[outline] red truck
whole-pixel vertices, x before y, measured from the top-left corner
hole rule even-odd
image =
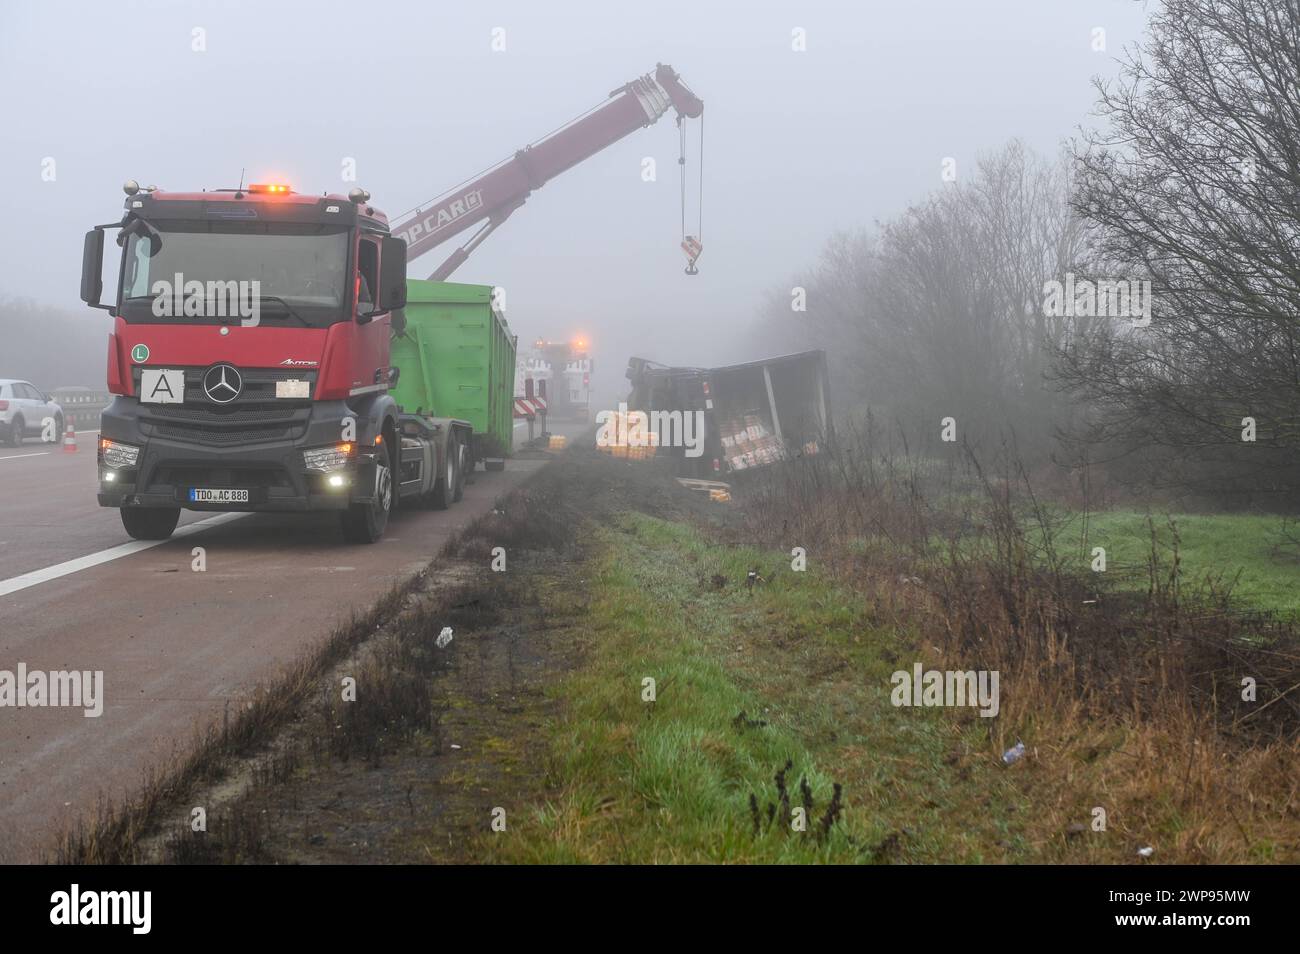
[[[174,530],[181,510],[339,511],[347,540],[372,543],[383,534],[398,488],[394,475],[405,466],[404,435],[440,455],[409,491],[429,494],[448,454],[463,462],[460,446],[468,437],[454,421],[436,425],[404,419],[388,390],[394,379],[388,356],[392,317],[406,302],[406,246],[389,234],[387,218],[359,188],[349,195],[301,195],[280,184],[181,194],[147,190],[129,181],[122,221],[94,228],[85,236],[81,295],[86,304],[111,311],[115,326],[109,338],[107,384],[115,398],[101,414],[98,500],[102,506],[119,508],[127,533],[138,539],[166,539]],[[107,228],[120,228],[119,295],[112,305],[101,304],[104,235]]]

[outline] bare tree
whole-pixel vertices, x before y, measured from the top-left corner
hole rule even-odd
[[[763,327],[779,338],[794,329],[802,342],[826,348],[831,356],[833,381],[841,398],[939,437],[939,419],[953,416],[960,436],[978,440],[1014,434],[1024,450],[1046,452],[1061,409],[1059,397],[1043,378],[1069,327],[1043,310],[1043,283],[1074,263],[1081,246],[1081,230],[1068,205],[1069,188],[1066,162],[1046,162],[1015,141],[979,161],[967,180],[942,187],[875,232],[836,236],[829,242],[816,269],[801,279],[808,291],[808,311],[791,322],[788,296],[774,294]]]
[[[1118,453],[1139,453],[1153,479],[1205,490],[1294,493],[1300,485],[1300,353],[1297,349],[1297,317],[1300,311],[1300,20],[1293,0],[1167,0],[1152,18],[1148,40],[1128,55],[1118,82],[1097,84],[1101,127],[1081,141],[1075,209],[1093,225],[1096,256],[1153,282],[1154,315],[1150,327],[1129,333],[1098,325],[1069,339],[1060,364],[1061,379],[1098,409],[1089,437],[1111,443]]]

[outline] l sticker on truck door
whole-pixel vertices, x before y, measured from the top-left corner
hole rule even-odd
[[[141,375],[140,402],[145,403],[176,404],[184,403],[184,374],[183,370],[143,369]]]

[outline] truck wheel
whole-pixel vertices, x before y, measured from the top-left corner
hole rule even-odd
[[[454,439],[457,451],[456,456],[457,465],[456,470],[455,488],[453,502],[460,502],[463,498],[468,469],[466,465],[468,450],[465,444],[458,439]]]
[[[444,458],[443,472],[437,480],[434,489],[430,492],[428,504],[435,509],[442,510],[448,509],[459,498],[456,494],[456,488],[460,480],[460,442],[454,435],[449,435]]]
[[[140,540],[164,540],[171,537],[179,520],[180,508],[152,508],[122,507],[120,511],[122,522],[126,531],[132,538]]]
[[[377,542],[385,531],[393,503],[392,474],[387,453],[376,460],[374,499],[368,503],[353,504],[340,516],[343,535],[347,542],[370,544]]]

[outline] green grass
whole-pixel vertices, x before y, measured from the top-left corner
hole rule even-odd
[[[592,597],[581,624],[586,634],[583,662],[556,690],[566,704],[563,717],[545,727],[550,797],[527,812],[513,814],[509,834],[483,835],[483,851],[494,860],[521,862],[825,862],[1017,860],[1026,849],[1010,822],[1020,802],[1001,776],[982,719],[956,720],[935,710],[895,708],[889,704],[890,674],[916,658],[897,635],[867,618],[860,606],[815,571],[795,574],[780,555],[709,543],[687,526],[630,513],[599,532],[598,554],[581,570]],[[763,810],[777,798],[773,775],[788,760],[792,804],[799,805],[799,779],[806,776],[816,798],[808,829],[815,829],[837,781],[843,785],[843,815],[825,840],[795,832],[781,814],[755,837],[748,802],[752,792]],[[749,592],[743,582],[750,566],[760,567],[767,581]],[[645,678],[656,680],[656,702],[642,700]],[[710,582],[716,573],[728,580],[720,590]],[[742,711],[751,724],[736,725]]]
[[[1170,519],[1176,527],[1183,582],[1193,586],[1209,579],[1233,585],[1233,596],[1243,607],[1286,614],[1300,613],[1300,548],[1276,546],[1282,542],[1283,518],[1275,515],[1203,514],[1152,515],[1161,562],[1167,567],[1172,561],[1175,536]],[[1060,531],[1057,546],[1062,555],[1076,553],[1084,570],[1090,565],[1092,547],[1105,547],[1108,571],[1121,572],[1128,588],[1146,588],[1146,566],[1151,550],[1151,535],[1146,513],[1121,510],[1091,514],[1085,544],[1079,549],[1081,518],[1075,515]]]

